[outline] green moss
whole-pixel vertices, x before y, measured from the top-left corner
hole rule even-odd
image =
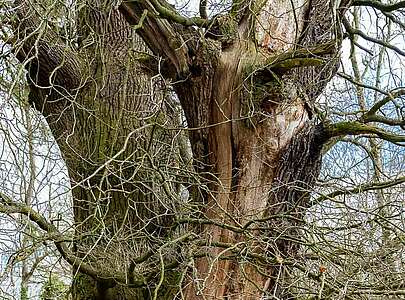
[[[42,300],[57,300],[67,299],[66,295],[67,295],[68,288],[69,289],[67,285],[56,276],[52,274],[42,288],[40,298]]]
[[[272,72],[270,77],[263,78],[261,73],[259,76],[254,70],[249,73],[249,69],[256,67],[252,64],[251,66],[245,69],[245,74],[249,74],[248,79],[244,81],[243,97],[241,103],[241,117],[245,119],[245,123],[247,127],[253,127],[261,121],[265,114],[270,114],[272,108],[282,101],[284,99],[285,89],[282,79]]]
[[[218,20],[220,27],[222,38],[220,39],[225,40],[232,40],[236,38],[237,38],[237,25],[238,25],[236,21],[232,16],[226,15],[222,17],[218,19]]]
[[[231,15],[222,15],[214,18],[212,25],[207,32],[207,36],[219,41],[224,46],[232,44],[232,42],[238,38],[238,24],[235,18]]]
[[[320,65],[325,62],[324,61],[324,60],[316,58],[290,58],[292,59],[287,59],[279,62],[272,65],[270,65],[270,68],[274,70],[289,70],[295,68],[309,66],[316,66]]]
[[[20,300],[26,300],[30,299],[28,297],[28,288],[26,287],[22,287],[20,293]]]

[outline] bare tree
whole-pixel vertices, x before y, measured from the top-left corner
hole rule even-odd
[[[400,59],[405,53],[402,49],[404,2],[386,3],[362,0],[346,1],[235,1],[228,3],[199,2],[199,16],[190,16],[164,0],[114,2],[110,1],[58,2],[16,0],[5,4],[2,39],[18,62],[10,56],[8,63],[15,64],[20,75],[26,69],[30,104],[44,116],[60,149],[68,170],[73,198],[74,238],[67,236],[26,201],[1,193],[0,211],[7,214],[19,213],[35,223],[55,245],[61,255],[73,268],[72,299],[295,299],[299,297],[364,297],[372,292],[351,284],[339,260],[348,258],[359,232],[342,231],[349,246],[337,251],[316,271],[311,261],[321,262],[324,255],[342,241],[337,221],[312,222],[310,218],[321,218],[330,200],[340,196],[396,186],[404,182],[403,164],[385,179],[381,151],[382,141],[398,148],[404,145],[404,90],[401,86],[403,66]],[[321,170],[321,159],[332,146],[347,142],[347,136],[353,145],[363,146],[373,164],[372,181],[328,192],[328,185],[317,189],[322,195],[310,198]],[[391,209],[385,193],[378,190],[375,195],[384,249],[392,242],[394,229],[402,231],[403,208]],[[352,72],[345,72],[345,64],[338,73],[344,40],[350,40]],[[341,106],[335,92],[346,87],[356,98],[355,104],[346,98]],[[363,58],[364,69],[377,68],[374,79],[361,77],[358,58]],[[334,89],[325,87],[335,76],[341,76]],[[398,258],[390,261],[387,253],[387,263],[394,274]],[[381,82],[384,65],[393,76]],[[340,208],[332,207],[327,213],[331,216]],[[321,228],[311,232],[310,222]],[[356,226],[352,218],[344,227]],[[355,48],[367,53],[357,57]],[[380,63],[373,66],[375,52]],[[389,62],[398,62],[397,72]],[[325,229],[337,234],[330,238]],[[364,253],[374,247],[364,245]],[[7,90],[10,95],[16,87],[12,86]],[[403,287],[396,282],[395,291]],[[374,93],[370,102],[369,90]]]

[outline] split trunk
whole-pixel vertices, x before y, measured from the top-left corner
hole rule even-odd
[[[279,55],[325,44],[336,38],[329,5],[316,1],[309,7],[303,5],[292,14],[290,5],[281,1],[263,7],[264,24],[243,16],[237,23],[232,19],[231,38],[224,41],[212,40],[207,29],[205,38],[194,29],[185,29],[187,52],[173,48],[176,55],[167,55],[159,76],[139,63],[139,51],[165,52],[151,47],[159,44],[162,37],[148,32],[154,23],[152,17],[146,17],[142,28],[137,28],[142,40],[127,23],[138,22],[124,7],[120,11],[102,6],[85,7],[78,14],[79,49],[71,55],[48,31],[38,36],[39,42],[34,45],[28,39],[18,55],[21,61],[36,55],[27,66],[31,88],[30,100],[46,118],[66,162],[71,180],[76,228],[74,252],[86,262],[112,277],[96,278],[75,270],[73,288],[73,299],[173,299],[181,295],[186,299],[257,299],[272,295],[287,300],[293,292],[289,288],[289,262],[299,257],[299,232],[311,190],[319,173],[322,146],[326,139],[322,127],[314,117],[313,104],[336,69],[336,60],[332,58],[338,47],[319,56],[324,60],[320,66],[304,66],[284,59],[282,64],[274,64]],[[179,200],[180,164],[181,149],[188,143],[181,143],[177,134],[161,128],[179,126],[176,99],[180,102],[186,120],[193,161],[189,176],[198,176],[199,185],[189,188],[190,202]],[[193,233],[193,239],[186,239],[162,254],[165,245],[186,231]],[[30,34],[35,23],[26,18],[20,26]],[[114,280],[116,273],[125,274],[128,284]],[[270,10],[291,11],[275,19]],[[161,263],[176,266],[162,274]],[[297,26],[291,23],[295,12],[299,17]],[[188,220],[184,218],[182,205],[187,206]],[[150,250],[155,252],[136,260]],[[267,25],[259,30],[257,23]]]

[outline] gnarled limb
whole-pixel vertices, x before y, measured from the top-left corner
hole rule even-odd
[[[76,52],[67,45],[50,27],[46,18],[41,18],[33,3],[29,1],[17,0],[15,4],[18,22],[13,22],[13,28],[15,40],[13,47],[14,52],[19,61],[24,65],[28,72],[27,78],[30,89],[29,101],[46,117],[54,134],[56,139],[65,138],[71,130],[72,126],[73,115],[71,109],[72,103],[75,99],[78,89],[81,85],[82,71],[80,67],[80,60]]]
[[[381,1],[367,0],[355,0],[351,2],[351,6],[363,6],[372,7],[377,9],[383,12],[392,12],[401,9],[405,8],[405,1],[399,1],[395,3],[389,4],[382,3]]]
[[[67,45],[50,27],[47,20],[39,17],[38,12],[29,1],[19,1],[15,2],[17,15],[19,22],[13,24],[15,37],[17,43],[13,47],[17,57],[26,67],[30,75],[30,83],[39,88],[44,89],[56,88],[62,94],[71,92],[80,86],[81,73],[79,57],[76,52]],[[38,103],[40,108],[44,103]]]
[[[330,138],[338,136],[352,135],[371,134],[378,136],[380,138],[399,145],[403,146],[405,142],[405,135],[397,134],[390,132],[372,125],[365,124],[357,121],[343,121],[334,124],[330,124],[325,126],[326,135]]]
[[[189,64],[190,60],[188,47],[182,36],[178,31],[179,27],[168,17],[169,20],[159,18],[159,8],[176,16],[180,16],[173,11],[160,4],[156,7],[151,3],[146,1],[138,2],[123,2],[120,7],[120,10],[127,20],[130,25],[137,25],[143,18],[142,27],[137,30],[145,42],[154,53],[161,56],[169,61],[173,68],[173,72],[172,76],[181,78],[186,77],[189,72]],[[146,17],[142,18],[145,10],[147,11]],[[191,21],[189,25],[194,25]],[[204,24],[207,21],[203,20]]]

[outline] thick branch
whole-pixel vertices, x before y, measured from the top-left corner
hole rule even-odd
[[[257,67],[259,73],[261,72],[265,73],[274,71],[283,73],[294,68],[309,66],[316,66],[321,65],[325,61],[321,58],[325,55],[332,54],[336,49],[336,45],[335,41],[331,41],[331,42],[323,44],[318,45],[314,47],[309,47],[288,51],[284,53],[277,55],[264,58],[264,62],[259,62],[259,65]]]
[[[123,2],[120,7],[120,10],[130,24],[139,27],[137,31],[138,33],[153,52],[157,55],[161,56],[169,61],[174,70],[171,72],[180,77],[184,77],[189,73],[188,66],[189,58],[188,56],[189,50],[178,29],[172,23],[165,19],[157,18],[160,14],[157,10],[157,8],[164,8],[164,11],[168,13],[174,13],[173,11],[160,5],[156,8],[149,2],[144,1],[140,2]],[[141,27],[138,25],[142,23]]]
[[[321,59],[317,58],[294,58],[292,59],[287,59],[283,61],[270,65],[269,69],[270,69],[274,70],[277,74],[284,73],[294,68],[305,67],[314,66],[318,66],[322,65],[325,61]]]
[[[332,54],[336,49],[336,41],[333,40],[327,43],[317,45],[313,47],[307,47],[289,51],[285,53],[275,56],[269,57],[266,62],[271,65],[284,61],[288,59],[301,58],[318,58],[328,54]]]
[[[364,123],[375,122],[381,123],[384,124],[391,126],[405,126],[405,119],[402,119],[402,120],[384,117],[377,115],[372,115],[370,116],[366,116],[368,117],[364,118]]]
[[[29,102],[46,117],[57,140],[68,131],[69,131],[73,120],[72,112],[69,108],[81,84],[82,73],[80,66],[81,65],[77,54],[65,44],[53,30],[49,28],[47,19],[39,16],[38,12],[29,1],[16,1],[17,6],[16,11],[18,23],[14,23],[14,33],[16,40],[13,50],[19,60],[28,71],[27,77],[30,87]]]
[[[385,4],[379,1],[367,0],[356,0],[352,2],[351,6],[367,6],[372,7],[384,12],[391,12],[400,9],[405,8],[405,1],[400,1],[396,3],[390,4]]]
[[[34,85],[48,88],[56,86],[69,90],[79,87],[81,76],[80,63],[75,52],[65,44],[54,31],[49,28],[46,19],[40,18],[35,10],[28,6],[28,1],[16,1],[18,5],[16,9],[19,23],[14,25],[14,29],[17,42],[14,48],[17,57],[21,62],[25,64],[27,69],[30,73],[30,77],[31,81]]]
[[[205,19],[207,18],[192,17],[188,18],[181,15],[174,9],[166,8],[171,6],[167,5],[169,4],[164,5],[160,4],[159,0],[150,0],[151,3],[158,13],[159,18],[160,17],[179,24],[185,26],[191,26],[208,27],[208,26],[210,22]]]
[[[376,135],[380,138],[399,145],[404,146],[405,140],[405,135],[397,135],[395,134],[374,126],[362,123],[358,121],[345,121],[333,124],[325,126],[325,130],[326,134],[329,138],[340,136],[350,135],[371,134]]]

